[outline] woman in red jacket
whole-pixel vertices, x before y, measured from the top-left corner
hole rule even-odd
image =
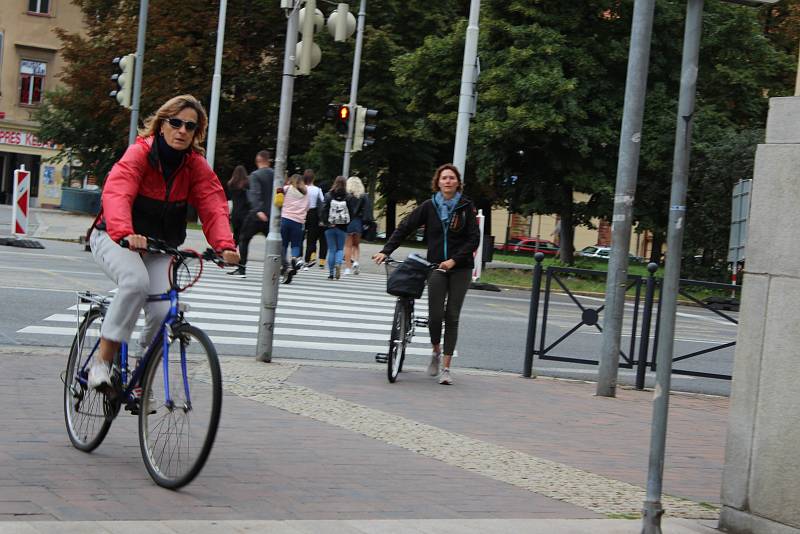
[[[193,205],[198,211],[206,239],[228,264],[238,263],[239,258],[230,228],[226,197],[219,180],[206,161],[201,144],[206,134],[207,116],[201,103],[190,94],[171,98],[146,120],[135,143],[129,147],[107,176],[103,190],[101,211],[96,220],[90,241],[94,259],[119,288],[101,327],[101,340],[98,354],[90,367],[88,386],[98,388],[110,387],[110,364],[122,341],[130,338],[141,309],[145,308],[146,323],[139,339],[139,348],[146,348],[168,310],[169,302],[146,302],[146,295],[164,293],[169,287],[169,256],[145,253],[147,237],[162,239],[174,247],[182,244],[186,236],[187,203]],[[122,248],[118,242],[125,237],[131,249]]]

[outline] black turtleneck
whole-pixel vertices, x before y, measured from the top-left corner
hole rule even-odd
[[[177,150],[169,146],[163,135],[157,135],[157,148],[159,161],[160,161],[164,179],[169,179],[179,167],[183,160],[186,150]]]

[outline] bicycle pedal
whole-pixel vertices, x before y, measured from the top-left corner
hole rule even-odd
[[[388,354],[382,353],[377,353],[375,357],[375,361],[378,363],[387,363],[388,361]]]

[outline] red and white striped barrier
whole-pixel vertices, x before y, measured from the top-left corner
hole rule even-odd
[[[12,233],[19,235],[26,235],[28,227],[28,220],[30,193],[30,172],[25,170],[25,166],[21,164],[20,169],[15,170],[13,182],[14,186],[13,193],[12,226]]]

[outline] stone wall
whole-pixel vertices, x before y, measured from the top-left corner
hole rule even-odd
[[[800,206],[800,97],[771,98],[765,144],[759,145],[756,155],[746,255],[745,276],[731,398],[731,409],[721,501],[723,506],[720,521],[722,530],[733,533],[800,534],[800,329],[797,324],[800,305],[800,238],[796,229]]]

